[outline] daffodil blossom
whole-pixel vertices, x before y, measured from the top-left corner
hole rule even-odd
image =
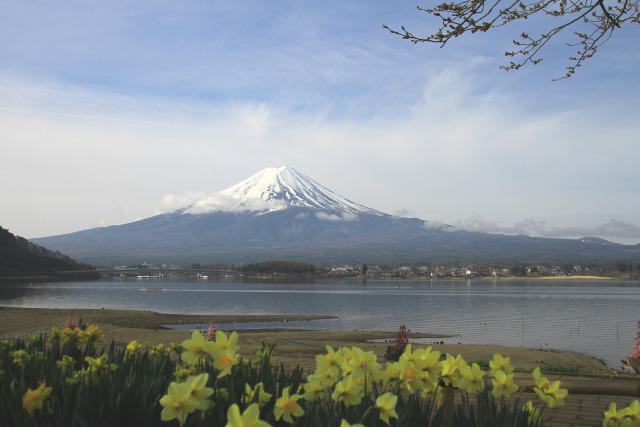
[[[380,366],[377,362],[377,356],[371,351],[366,352],[358,348],[354,347],[352,350],[352,356],[348,363],[350,366],[350,372],[352,375],[359,376],[374,374],[380,371]]]
[[[16,366],[20,368],[25,368],[26,365],[30,362],[32,357],[28,354],[26,350],[17,350],[10,353],[10,356],[13,358],[12,363]]]
[[[303,386],[305,392],[303,396],[306,401],[312,401],[320,399],[325,393],[325,388],[323,384],[321,379],[317,378],[309,380],[309,376],[306,383]]]
[[[236,351],[229,348],[219,353],[213,362],[215,368],[221,371],[218,376],[218,378],[224,377],[230,373],[232,366],[238,364],[239,360],[239,356],[234,352]]]
[[[391,393],[387,392],[379,396],[376,400],[376,408],[379,409],[380,415],[380,419],[387,424],[390,425],[389,418],[398,418],[395,408],[399,397]]]
[[[93,325],[89,325],[85,331],[83,331],[83,341],[86,342],[90,349],[94,349],[98,343],[103,344],[105,343],[105,339],[103,331],[97,326]]]
[[[361,396],[363,388],[355,383],[354,382],[352,376],[348,375],[336,384],[334,390],[332,394],[332,398],[337,401],[341,401],[345,403],[345,405],[350,406],[359,404],[361,401]]]
[[[513,383],[513,375],[507,375],[502,370],[496,371],[495,379],[492,379],[493,388],[492,393],[495,397],[503,396],[507,398],[512,394],[518,390],[518,386]]]
[[[185,382],[186,386],[191,389],[191,396],[197,403],[197,409],[204,410],[208,408],[210,403],[206,399],[213,394],[214,390],[212,388],[206,387],[209,377],[209,373],[205,373],[197,376],[191,376],[187,378]]]
[[[533,402],[531,401],[527,401],[527,402],[522,408],[525,413],[527,413],[528,417],[528,421],[531,423],[532,421],[537,420],[540,416],[540,414],[537,408],[533,406]]]
[[[447,354],[445,359],[442,363],[442,370],[441,375],[443,382],[447,385],[451,385],[455,387],[460,379],[460,369],[467,365],[465,361],[459,354],[455,359],[452,355]]]
[[[605,411],[604,414],[603,427],[619,427],[624,419],[624,410],[617,411],[616,403],[612,402],[609,407],[608,411]]]
[[[192,398],[192,388],[185,383],[180,383],[172,382],[168,388],[167,394],[162,397],[159,402],[163,409],[161,413],[161,421],[169,421],[173,419],[177,419],[181,427],[184,423],[188,414],[196,410],[199,404],[197,400]]]
[[[83,374],[86,383],[88,380],[88,375],[90,375],[92,380],[96,381],[104,375],[108,374],[112,371],[116,370],[118,367],[117,365],[112,363],[108,363],[108,358],[107,354],[102,354],[99,358],[85,357],[85,361],[87,362],[88,366],[87,370],[83,370]]]
[[[226,427],[270,427],[272,426],[268,423],[259,419],[260,411],[257,403],[251,404],[241,415],[238,405],[234,404],[230,406],[227,412],[227,422]]]
[[[212,345],[210,353],[215,359],[218,355],[218,354],[226,350],[229,350],[235,353],[240,348],[237,344],[238,338],[238,334],[234,330],[229,337],[222,331],[218,330],[215,334],[215,342],[211,343]]]
[[[33,390],[29,387],[23,396],[22,399],[23,408],[26,410],[30,417],[32,417],[36,409],[42,409],[45,401],[48,398],[52,391],[52,387],[45,387],[45,383],[43,381],[37,389]]]
[[[56,361],[56,365],[64,375],[65,373],[74,371],[75,360],[71,357],[67,355],[63,355],[61,360]]]
[[[509,357],[504,358],[499,354],[494,354],[493,360],[489,361],[490,370],[490,374],[495,377],[497,371],[502,371],[507,375],[512,373],[514,369],[511,365]]]
[[[291,424],[294,422],[292,416],[299,417],[304,415],[305,411],[298,405],[297,400],[303,397],[297,394],[289,395],[289,388],[288,386],[282,390],[281,397],[277,399],[274,408],[274,415],[278,421],[281,417],[286,422]]]
[[[248,404],[253,402],[257,395],[257,403],[261,409],[271,398],[272,394],[264,391],[263,385],[262,381],[251,388],[248,383],[245,383],[245,392],[242,400],[244,404]]]
[[[432,347],[429,347],[420,354],[419,358],[420,366],[422,370],[428,372],[430,377],[433,378],[439,376],[442,371],[443,367],[440,361],[441,353],[438,351],[431,351]]]
[[[316,355],[316,371],[327,372],[334,380],[338,378],[342,361],[342,354],[340,351],[336,352],[330,346],[326,346],[327,353],[324,355]]]
[[[640,426],[640,401],[634,400],[628,407],[624,409],[624,416],[625,420],[624,420],[622,425]]]
[[[216,343],[214,342],[207,341],[204,337],[198,330],[193,330],[191,339],[183,342],[182,344],[184,351],[181,355],[182,360],[186,362],[197,362],[206,357],[216,352]]]
[[[483,377],[484,377],[484,373],[479,367],[477,363],[473,363],[471,367],[466,366],[460,371],[461,379],[458,383],[458,387],[470,393],[478,392],[484,389],[485,383]]]
[[[79,328],[70,328],[66,327],[62,332],[61,337],[61,344],[68,344],[73,347],[76,347],[84,343],[84,338],[83,331]]]

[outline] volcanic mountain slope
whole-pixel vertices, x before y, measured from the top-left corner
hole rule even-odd
[[[499,261],[548,261],[565,262],[629,257],[640,255],[640,247],[619,245],[604,241],[532,238],[525,236],[509,236],[460,231],[446,225],[433,226],[425,220],[392,216],[358,204],[336,194],[292,168],[268,168],[221,192],[213,194],[173,212],[122,225],[91,229],[69,234],[38,239],[32,241],[61,251],[85,262],[115,264],[139,261],[160,262],[254,262],[277,258],[317,262],[344,262],[429,261],[457,260],[462,262]]]

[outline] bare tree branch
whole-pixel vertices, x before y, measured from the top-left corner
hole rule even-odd
[[[609,5],[603,0],[463,0],[457,2],[441,3],[432,8],[417,7],[418,10],[439,18],[441,23],[437,31],[423,37],[416,36],[403,26],[400,30],[394,30],[385,25],[383,27],[393,34],[397,35],[415,44],[424,42],[437,44],[443,47],[452,39],[467,33],[485,32],[538,14],[548,18],[549,30],[532,37],[523,32],[518,40],[512,40],[517,50],[505,52],[506,57],[517,58],[499,68],[506,70],[517,70],[527,63],[537,64],[543,60],[539,55],[548,42],[569,27],[575,28],[574,35],[577,41],[566,45],[577,47],[576,55],[569,58],[572,63],[568,66],[566,75],[555,80],[567,78],[574,74],[576,69],[586,60],[594,56],[598,49],[612,37],[614,31],[626,23],[640,23],[639,0],[612,0]],[[584,31],[585,26],[593,27],[591,31]]]

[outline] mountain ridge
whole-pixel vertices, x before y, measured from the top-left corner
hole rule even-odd
[[[421,219],[393,216],[356,203],[336,194],[292,168],[286,166],[278,168],[268,168],[220,192],[208,196],[190,205],[173,211],[130,223],[80,231],[63,235],[32,239],[39,244],[55,248],[87,263],[116,264],[146,261],[171,262],[214,262],[237,263],[284,259],[317,262],[386,262],[390,261],[529,262],[577,262],[640,257],[640,246],[617,245],[598,238],[570,239],[555,239],[464,231],[445,224],[433,223]]]

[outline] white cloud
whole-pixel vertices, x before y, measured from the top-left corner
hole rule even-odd
[[[595,226],[553,226],[544,221],[538,221],[527,219],[519,221],[512,225],[503,225],[496,221],[483,219],[480,215],[475,216],[455,223],[455,228],[471,231],[506,234],[520,234],[543,237],[575,238],[586,237],[596,237],[607,238],[617,241],[622,238],[627,243],[636,243],[640,242],[640,227],[633,225],[633,224],[613,219]]]
[[[322,219],[320,220],[337,221],[353,221],[358,220],[358,215],[354,214],[352,214],[344,213],[340,215],[334,214],[328,214],[323,212],[319,212],[315,214],[317,218]]]

